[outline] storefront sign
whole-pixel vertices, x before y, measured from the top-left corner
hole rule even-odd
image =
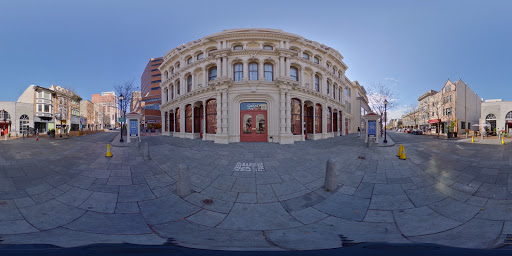
[[[241,102],[240,110],[267,110],[267,103],[263,102],[243,102],[242,104]]]
[[[376,136],[376,121],[368,121],[368,135],[372,135]]]

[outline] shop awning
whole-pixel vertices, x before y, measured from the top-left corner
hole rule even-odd
[[[440,119],[433,119],[428,121],[429,125],[431,123],[436,123],[440,122]]]

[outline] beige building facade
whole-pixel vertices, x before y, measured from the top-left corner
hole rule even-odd
[[[210,140],[216,143],[229,143],[249,141],[263,141],[284,144],[290,144],[308,139],[322,139],[354,132],[354,114],[348,109],[357,95],[358,86],[345,77],[346,65],[341,54],[332,48],[297,35],[274,29],[232,29],[205,37],[178,47],[168,52],[164,57],[164,61],[159,68],[162,74],[162,103],[160,108],[163,122],[163,134],[184,138]]]

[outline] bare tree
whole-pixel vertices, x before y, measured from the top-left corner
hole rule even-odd
[[[137,89],[139,88],[134,85],[134,80],[130,80],[113,86],[118,98],[119,97],[122,96],[122,102],[120,99],[118,103],[122,113],[122,117],[125,117],[126,113],[126,111],[129,107],[132,100],[133,92],[139,90]],[[121,131],[124,132],[123,125],[122,123],[121,127],[122,127]]]
[[[380,118],[380,124],[382,128],[384,114],[386,109],[389,111],[398,106],[398,98],[395,92],[387,85],[383,83],[369,83],[367,96],[368,98],[368,103],[370,107]],[[388,103],[386,108],[384,105],[384,101],[386,100]]]
[[[430,109],[430,110],[433,114],[437,120],[437,129],[438,137],[440,136],[441,126],[440,128],[441,122],[441,116],[444,102],[443,101],[443,94],[442,92],[438,92],[437,94],[432,96],[431,102],[429,103]]]

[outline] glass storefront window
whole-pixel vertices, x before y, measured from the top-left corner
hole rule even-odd
[[[302,120],[301,113],[301,104],[300,100],[296,99],[292,99],[291,102],[291,130],[292,134],[297,135],[301,135],[302,133],[301,129],[302,125],[301,126],[302,123],[301,118]]]
[[[252,124],[252,115],[248,114],[245,114],[243,117],[243,133],[246,134],[251,134]]]
[[[206,102],[206,133],[216,133],[217,129],[217,101],[216,99],[212,99]]]
[[[265,132],[265,122],[266,122],[265,118],[263,114],[257,114],[256,117],[256,123],[257,125],[256,130],[256,134],[264,134]]]

